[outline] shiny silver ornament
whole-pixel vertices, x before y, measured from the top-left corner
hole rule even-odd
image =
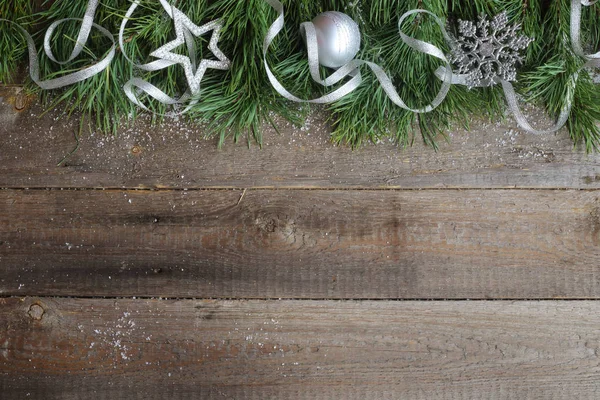
[[[219,20],[213,21],[201,26],[196,25],[182,12],[173,6],[172,11],[172,17],[177,35],[176,39],[164,45],[151,53],[150,56],[173,62],[183,66],[190,90],[193,95],[197,95],[200,91],[201,82],[208,68],[223,70],[229,69],[231,63],[228,59],[218,47],[218,42],[223,23]],[[217,60],[202,59],[198,67],[196,67],[195,54],[191,58],[172,51],[187,43],[188,48],[195,51],[193,37],[198,37],[210,31],[213,31],[208,47]]]
[[[134,67],[143,71],[152,72],[163,70],[177,64],[183,67],[188,83],[188,89],[178,98],[174,98],[149,82],[139,77],[135,77],[126,82],[123,88],[126,95],[134,104],[147,111],[152,111],[139,98],[144,94],[164,104],[175,106],[187,103],[185,110],[167,114],[173,116],[184,114],[199,102],[200,86],[207,69],[213,69],[226,70],[230,68],[230,61],[218,47],[218,43],[223,23],[219,20],[215,20],[199,27],[193,23],[190,18],[177,8],[170,4],[169,0],[159,0],[166,13],[173,21],[177,38],[155,50],[150,55],[159,59],[145,64],[139,64],[128,57],[124,49],[126,26],[137,7],[141,5],[140,0],[134,0],[122,21],[119,33],[119,42],[123,55]],[[212,31],[212,35],[208,47],[215,59],[202,59],[198,64],[196,56],[198,52],[195,38]],[[183,45],[187,45],[188,56],[173,51]]]
[[[316,28],[319,54],[319,63],[323,66],[331,68],[339,68],[353,60],[360,50],[361,40],[361,36],[358,24],[349,16],[340,12],[330,11],[318,15],[312,22]]]
[[[469,89],[476,87],[486,87],[495,85],[497,78],[509,82],[517,80],[517,65],[524,63],[522,52],[535,40],[519,33],[521,25],[509,25],[509,19],[506,12],[502,12],[490,20],[485,14],[480,15],[477,22],[459,20],[459,36],[454,43],[451,61],[458,66],[460,74],[465,74],[467,78],[466,82]]]

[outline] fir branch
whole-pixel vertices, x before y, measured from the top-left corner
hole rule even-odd
[[[364,82],[363,87],[330,107],[334,114],[335,129],[332,140],[357,146],[367,141],[376,142],[388,137],[403,146],[413,143],[417,126],[424,143],[436,148],[438,135],[444,136],[451,123],[456,122],[467,126],[473,114],[481,114],[484,109],[487,116],[493,118],[502,116],[505,105],[500,88],[469,90],[463,87],[453,86],[444,102],[432,112],[418,115],[400,108],[391,102],[369,71],[364,71]],[[448,14],[447,2],[442,0],[426,2],[419,1],[372,0],[365,5],[368,18],[361,28],[363,34],[363,51],[359,57],[380,64],[392,77],[399,95],[412,108],[420,108],[430,103],[442,85],[433,72],[443,63],[432,57],[417,52],[399,41],[397,24],[399,16],[412,9],[425,8],[444,20]],[[442,49],[449,51],[442,33],[429,16],[419,15],[404,22],[403,30],[410,36],[432,43]],[[479,1],[454,11],[454,15],[465,19],[489,6],[489,2]]]
[[[575,145],[583,144],[587,152],[597,151],[600,144],[600,128],[598,124],[600,113],[600,86],[594,84],[587,70],[580,70],[585,61],[573,54],[570,39],[570,22],[571,2],[567,0],[559,0],[552,3],[546,15],[546,19],[541,26],[548,32],[553,32],[542,36],[544,52],[543,56],[536,64],[540,65],[524,75],[523,83],[531,101],[537,101],[543,104],[552,116],[557,117],[565,106],[569,98],[573,98],[572,108],[567,127]],[[600,16],[598,7],[584,7],[582,21],[583,30],[582,39],[590,48],[597,49],[600,44],[600,28],[597,23]],[[580,74],[576,86],[573,77],[576,73]]]
[[[210,13],[223,18],[224,26],[222,38],[223,50],[231,60],[231,69],[221,78],[222,83],[212,78],[203,84],[202,101],[197,104],[191,112],[192,118],[209,122],[210,134],[218,134],[220,146],[231,135],[236,142],[245,134],[249,144],[252,139],[260,143],[262,142],[261,126],[270,112],[286,113],[289,109],[287,103],[273,95],[261,66],[263,36],[270,24],[267,5],[261,0],[254,0],[243,2],[232,0],[214,2],[209,8]]]
[[[506,9],[513,23],[521,23],[525,34],[537,39],[528,49],[520,85],[529,99],[543,103],[552,115],[559,114],[569,90],[574,90],[575,101],[568,127],[575,143],[583,143],[588,151],[598,148],[600,104],[599,86],[593,83],[587,71],[583,71],[576,89],[570,83],[572,75],[584,62],[572,54],[569,39],[570,0],[557,0],[546,9],[543,0],[448,1],[442,0],[366,0],[359,2],[344,0],[285,0],[286,27],[272,45],[268,60],[275,74],[285,87],[302,98],[314,97],[327,91],[311,80],[298,26],[324,11],[335,10],[347,13],[360,24],[363,37],[362,50],[358,57],[381,65],[392,77],[399,93],[409,106],[416,108],[429,104],[441,85],[432,72],[442,64],[436,59],[416,52],[399,41],[397,22],[400,15],[413,8],[426,8],[443,19],[448,18],[450,28],[457,19],[472,19],[481,13],[494,15]],[[233,63],[230,71],[210,71],[202,82],[201,99],[189,114],[190,120],[207,125],[206,137],[218,137],[221,145],[229,138],[236,141],[245,137],[249,143],[262,141],[261,126],[276,113],[299,125],[310,107],[288,102],[272,89],[262,66],[262,45],[266,32],[277,16],[263,0],[211,0],[179,1],[173,3],[198,24],[222,17],[225,25],[219,46]],[[419,133],[423,142],[434,147],[452,123],[467,125],[473,115],[486,115],[492,118],[500,118],[506,110],[501,88],[473,89],[453,85],[444,103],[431,113],[419,115],[401,109],[390,101],[371,72],[365,69],[363,85],[349,96],[329,106],[334,124],[333,141],[358,146],[364,143],[390,139],[403,146],[412,144]],[[134,120],[140,111],[123,95],[122,86],[130,77],[140,76],[176,97],[187,87],[183,69],[176,66],[150,74],[138,71],[118,52],[111,66],[101,74],[65,89],[42,93],[42,98],[48,107],[63,107],[69,114],[82,113],[102,131],[115,132],[120,122]],[[148,62],[150,53],[174,37],[172,22],[156,0],[142,0],[126,30],[126,53],[138,63]],[[22,0],[0,0],[0,15],[28,25],[29,30],[34,28],[33,22],[47,22],[69,17],[83,17],[88,0],[55,1],[44,11],[31,17],[31,2]],[[64,66],[56,66],[40,51],[42,77],[50,78],[80,69],[103,57],[111,43],[93,32],[83,56]],[[9,25],[0,23],[0,51],[5,56],[0,64],[0,81],[13,76],[27,49]],[[449,50],[437,25],[427,16],[416,16],[407,21],[403,27],[407,34],[432,43],[445,50]],[[96,22],[116,34],[124,14],[131,4],[129,0],[104,0],[97,11]],[[582,40],[595,52],[600,45],[600,7],[584,7]],[[64,59],[69,56],[80,26],[78,22],[67,22],[59,28],[53,38],[52,45],[57,57]],[[156,114],[159,122],[169,108],[157,102],[142,98]],[[198,40],[199,56],[206,55],[207,37]],[[38,34],[35,41],[41,42],[42,35]],[[332,72],[323,68],[324,75]]]
[[[25,40],[15,26],[6,22],[0,22],[0,83],[14,83],[17,78],[17,70],[22,65],[28,50],[24,44]],[[11,0],[0,0],[0,18],[15,22],[25,27],[30,27],[32,23],[33,5],[33,1]]]

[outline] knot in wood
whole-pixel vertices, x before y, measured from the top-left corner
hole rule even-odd
[[[297,227],[294,219],[287,215],[276,215],[274,216],[261,216],[256,219],[255,223],[260,230],[269,237],[273,244],[281,244],[292,245],[297,243]]]
[[[268,233],[273,233],[277,230],[278,224],[278,223],[277,219],[273,218],[260,218],[260,217],[256,220],[256,224],[259,228],[261,230]]]
[[[38,304],[34,304],[30,306],[28,313],[31,319],[36,320],[40,320],[42,319],[45,312],[44,308]]]

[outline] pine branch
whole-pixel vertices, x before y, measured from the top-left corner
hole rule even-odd
[[[570,0],[556,0],[547,8],[544,0],[476,0],[472,1],[368,0],[357,2],[346,0],[284,0],[286,23],[284,30],[273,43],[268,60],[275,74],[285,87],[300,97],[309,98],[328,92],[310,78],[304,46],[298,32],[299,23],[313,19],[319,13],[330,10],[345,12],[359,22],[363,38],[362,49],[358,57],[379,64],[390,74],[400,95],[410,107],[418,108],[430,103],[442,84],[433,74],[441,64],[437,59],[418,53],[401,42],[398,35],[397,20],[405,11],[425,7],[454,27],[457,19],[474,19],[480,13],[494,15],[506,9],[512,23],[520,23],[526,35],[537,38],[529,48],[518,85],[529,99],[543,103],[552,115],[559,114],[569,90],[574,90],[574,108],[568,127],[574,142],[584,144],[588,152],[597,149],[599,143],[600,86],[593,83],[587,71],[582,72],[576,90],[570,82],[572,74],[580,69],[583,61],[573,55],[569,41]],[[262,124],[273,122],[273,115],[279,114],[296,124],[301,124],[310,107],[288,102],[273,90],[262,67],[262,44],[264,36],[276,15],[263,0],[210,0],[180,1],[173,3],[198,24],[222,17],[224,26],[219,46],[233,63],[229,71],[210,70],[203,79],[200,100],[189,113],[189,120],[206,126],[205,137],[218,137],[220,145],[229,139],[262,142]],[[434,147],[450,126],[456,123],[467,126],[474,115],[502,118],[506,107],[500,87],[469,89],[453,85],[444,103],[431,113],[419,115],[401,109],[390,101],[370,71],[364,68],[363,85],[349,96],[329,106],[334,126],[333,141],[358,146],[364,143],[392,140],[402,146],[411,145],[419,136],[423,142]],[[115,132],[121,122],[134,120],[140,112],[124,95],[122,86],[131,77],[138,76],[153,83],[172,96],[180,95],[187,87],[183,69],[177,66],[153,73],[138,72],[119,52],[111,66],[101,74],[65,89],[40,94],[47,107],[62,107],[68,114],[82,113],[102,131]],[[175,37],[172,23],[156,0],[143,0],[126,29],[126,53],[138,63],[150,62],[149,53]],[[27,25],[29,30],[44,27],[36,23],[84,15],[88,0],[54,1],[46,11],[31,17],[31,0],[0,0],[0,15]],[[85,55],[64,66],[56,66],[40,51],[42,77],[51,78],[84,68],[105,55],[110,43],[94,32],[85,48]],[[23,61],[26,50],[20,38],[8,24],[0,23],[0,49],[3,59],[0,63],[0,80],[6,81]],[[449,53],[449,49],[437,25],[427,16],[416,16],[405,22],[403,29],[408,35],[430,42]],[[96,22],[116,34],[124,14],[131,4],[129,0],[104,0],[97,11]],[[584,7],[582,39],[594,53],[600,45],[600,6]],[[81,24],[69,21],[58,29],[51,43],[58,58],[68,58]],[[151,99],[141,97],[155,113],[155,122],[160,122],[169,108]],[[200,56],[206,55],[207,37],[197,40]],[[36,41],[41,42],[43,32],[37,32]],[[330,74],[330,70],[323,69],[323,75]]]
[[[11,24],[4,22],[0,22],[0,83],[14,83],[15,81],[18,68],[22,65],[27,52],[24,39],[19,31]],[[13,0],[0,0],[0,18],[6,19],[20,24],[25,27],[29,27],[32,23],[33,5],[31,1]]]
[[[571,2],[567,0],[559,0],[552,3],[546,15],[546,20],[541,25],[544,30],[549,33],[542,36],[544,53],[540,60],[536,60],[537,67],[524,76],[524,84],[530,100],[541,102],[552,116],[557,117],[573,93],[573,104],[567,127],[575,145],[583,144],[587,152],[597,151],[600,144],[600,128],[598,124],[600,113],[600,86],[594,84],[587,70],[580,70],[585,61],[573,54],[570,39],[570,22]],[[600,10],[596,7],[584,7],[582,22],[583,31],[582,38],[583,42],[588,44],[590,48],[597,49],[600,44],[600,28],[597,23],[600,18]],[[575,85],[573,75],[579,73],[579,79]]]

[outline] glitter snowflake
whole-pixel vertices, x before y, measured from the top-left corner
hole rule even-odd
[[[474,87],[491,86],[495,84],[495,77],[508,81],[515,81],[517,74],[516,66],[524,61],[520,53],[532,43],[534,39],[518,34],[521,25],[510,25],[505,11],[490,20],[484,15],[480,15],[477,22],[459,20],[459,36],[455,41],[450,59],[459,68],[459,73],[467,75],[467,85],[470,89]]]

